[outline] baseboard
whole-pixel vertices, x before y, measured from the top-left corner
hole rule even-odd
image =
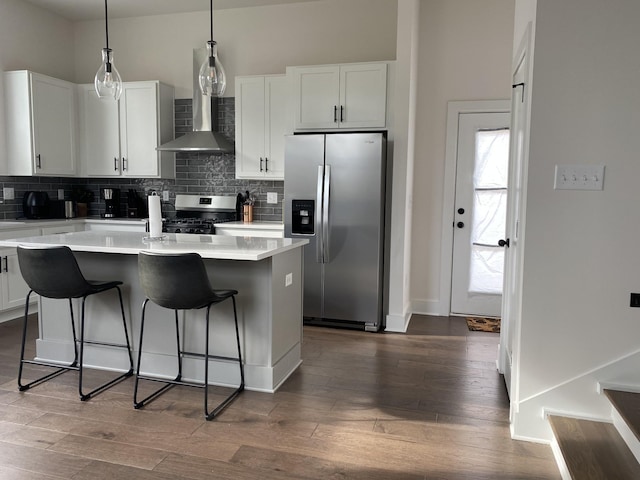
[[[640,386],[636,384],[633,384],[621,382],[612,382],[602,381],[597,383],[597,389],[598,393],[602,394],[605,389],[610,390],[614,390],[635,393],[640,393]]]
[[[550,443],[551,449],[557,464],[562,480],[573,480],[566,463],[557,440],[554,435],[554,437]]]
[[[18,307],[0,312],[0,323],[2,323],[24,317],[24,306]],[[37,301],[30,303],[29,310],[29,314],[37,313],[38,309],[38,302]]]
[[[625,442],[638,462],[640,464],[640,442],[616,408],[612,406],[612,413],[613,423],[618,432]]]
[[[412,300],[410,303],[410,308],[411,312],[415,314],[437,316],[448,316],[450,312],[443,312],[438,300],[433,300],[420,299],[416,300]]]
[[[410,318],[410,314],[408,313],[404,315],[387,315],[386,322],[385,331],[390,332],[402,333],[406,333],[408,326]]]

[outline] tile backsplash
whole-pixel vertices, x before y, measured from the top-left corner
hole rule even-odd
[[[126,213],[126,194],[129,189],[134,189],[142,196],[152,191],[169,191],[169,202],[163,202],[163,215],[171,217],[174,212],[175,194],[228,195],[234,196],[241,192],[250,191],[257,199],[254,209],[254,221],[282,221],[282,200],[284,192],[284,181],[244,180],[235,179],[235,154],[176,153],[176,179],[105,178],[31,177],[0,176],[0,187],[14,187],[15,200],[6,200],[0,188],[0,219],[10,220],[22,217],[22,199],[25,192],[32,190],[46,191],[51,199],[58,199],[58,189],[63,189],[66,201],[71,198],[71,192],[74,187],[81,187],[91,190],[94,194],[94,200],[89,205],[89,216],[98,216],[104,213],[104,201],[100,199],[100,189],[107,187],[121,189],[121,211]],[[219,131],[233,142],[235,134],[235,98],[219,98]],[[192,130],[191,99],[176,99],[175,104],[175,128],[177,137]],[[267,192],[278,192],[278,204],[266,204]]]

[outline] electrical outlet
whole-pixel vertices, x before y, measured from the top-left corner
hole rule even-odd
[[[285,275],[285,287],[288,286],[292,285],[293,281],[293,277],[292,273],[289,273]]]
[[[267,203],[270,204],[274,204],[278,203],[278,201],[277,196],[278,196],[277,192],[267,192]]]
[[[15,199],[15,195],[14,188],[12,187],[4,187],[3,190],[3,196],[4,200],[11,200]]]
[[[631,293],[630,296],[630,307],[640,307],[640,293]]]
[[[166,190],[162,192],[162,197],[163,201],[169,201],[169,196],[170,192]]]
[[[58,200],[64,200],[65,196],[65,194],[64,189],[59,189],[58,188],[57,193]]]

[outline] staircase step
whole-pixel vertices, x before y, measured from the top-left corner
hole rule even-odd
[[[640,465],[614,426],[610,423],[550,415],[549,420],[560,449],[571,477],[576,480],[627,480],[640,479]]]
[[[622,391],[605,389],[604,392],[610,401],[624,420],[629,428],[634,434],[637,440],[640,441],[640,393],[626,392]]]

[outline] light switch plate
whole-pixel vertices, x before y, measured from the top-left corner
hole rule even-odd
[[[603,190],[603,185],[605,165],[556,165],[555,170],[555,174],[554,189],[559,190]]]
[[[277,192],[267,192],[267,203],[270,204],[274,204],[278,203],[278,201],[277,196],[278,196]]]
[[[293,277],[292,273],[289,273],[285,275],[285,287],[288,286],[290,286],[293,282]]]
[[[170,192],[166,190],[165,189],[162,193],[162,197],[163,201],[169,201],[169,194]]]
[[[4,200],[11,200],[15,199],[15,195],[14,188],[12,187],[4,187],[3,190],[3,196]]]
[[[64,189],[59,189],[58,188],[57,193],[58,200],[64,200],[65,196]]]

